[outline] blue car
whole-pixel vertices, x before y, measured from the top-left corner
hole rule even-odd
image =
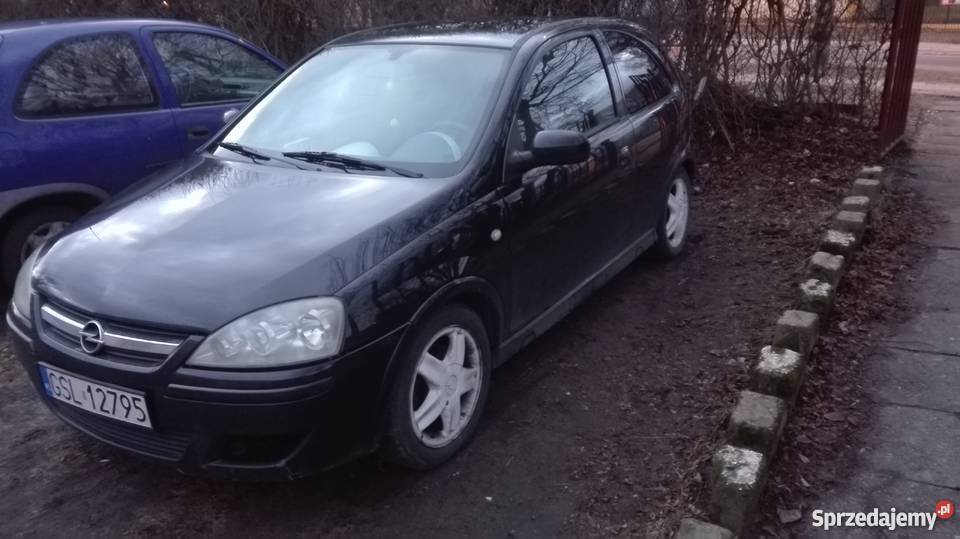
[[[206,25],[166,20],[92,19],[0,23],[0,252],[0,277],[10,287],[20,266],[34,248],[111,195],[153,172],[180,161],[220,130],[234,112],[267,87],[285,70],[284,63],[231,33]]]

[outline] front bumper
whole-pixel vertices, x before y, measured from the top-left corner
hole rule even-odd
[[[8,310],[6,317],[18,358],[38,393],[52,412],[71,426],[106,443],[141,456],[175,465],[182,472],[237,478],[264,479],[289,479],[313,474],[375,449],[379,436],[381,391],[387,365],[400,339],[403,327],[360,349],[333,360],[295,368],[258,371],[222,371],[187,367],[183,364],[202,339],[192,337],[164,362],[156,367],[134,366],[108,362],[62,346],[58,341],[43,337],[37,323],[31,329]],[[47,397],[40,380],[39,361],[88,379],[145,393],[154,428],[149,430],[99,416]]]

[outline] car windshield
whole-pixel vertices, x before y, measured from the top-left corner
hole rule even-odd
[[[298,68],[258,103],[228,132],[222,141],[269,153],[330,152],[409,170],[428,177],[444,177],[456,174],[470,157],[500,86],[508,51],[485,47],[409,44],[377,44],[334,47],[321,52]]]

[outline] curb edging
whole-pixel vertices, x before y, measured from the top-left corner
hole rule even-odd
[[[844,274],[854,260],[872,216],[879,207],[884,187],[882,166],[863,167],[819,243],[818,249],[809,260],[805,276],[799,286],[794,309],[787,310],[778,319],[771,344],[763,348],[750,372],[748,388],[741,392],[737,403],[729,415],[725,440],[712,456],[708,515],[710,522],[692,518],[683,518],[674,539],[730,539],[742,533],[754,520],[769,468],[790,412],[795,404],[805,377],[810,356],[822,329],[826,328]]]

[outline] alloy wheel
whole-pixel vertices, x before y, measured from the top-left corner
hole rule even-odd
[[[480,351],[472,335],[460,326],[449,326],[440,330],[432,337],[420,356],[412,382],[410,394],[410,417],[414,431],[420,440],[429,447],[437,448],[448,445],[460,435],[472,419],[484,380]]]
[[[681,177],[677,177],[672,183],[669,192],[667,202],[668,219],[665,228],[668,244],[674,248],[679,247],[683,243],[688,226],[689,212],[689,195],[686,180]]]
[[[36,248],[43,244],[43,242],[59,233],[67,227],[69,223],[65,221],[54,221],[52,222],[44,223],[38,226],[28,235],[21,248],[20,259],[21,263],[25,261]]]

